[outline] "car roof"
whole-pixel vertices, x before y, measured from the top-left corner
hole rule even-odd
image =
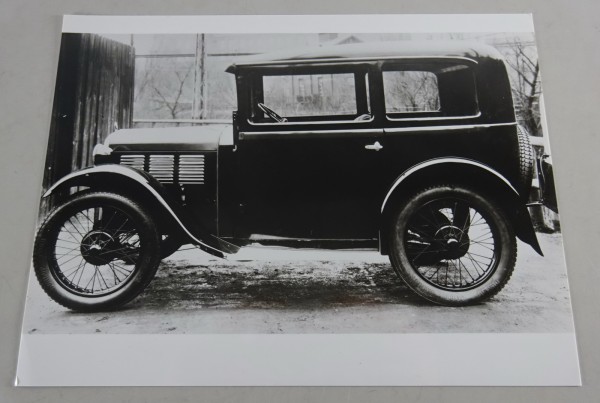
[[[323,46],[289,50],[240,57],[225,70],[229,72],[234,72],[240,67],[305,63],[350,61],[355,60],[368,60],[421,57],[436,58],[457,58],[477,60],[482,58],[503,59],[500,53],[494,47],[478,42],[454,41],[417,41],[408,40],[393,42],[369,42]]]

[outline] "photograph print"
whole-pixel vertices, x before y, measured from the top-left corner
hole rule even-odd
[[[63,33],[61,44],[42,193],[23,328],[23,335],[190,334],[356,334],[549,333],[574,334],[567,276],[544,111],[539,61],[533,32],[379,32],[374,32],[280,33]]]

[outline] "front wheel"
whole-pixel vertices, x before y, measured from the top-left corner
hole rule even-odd
[[[400,207],[394,215],[390,231],[390,259],[395,270],[405,283],[421,296],[435,303],[451,306],[469,305],[483,302],[498,293],[508,281],[515,266],[517,250],[514,232],[503,210],[491,200],[468,188],[457,186],[444,185],[429,188],[418,192]]]
[[[42,288],[53,300],[70,309],[82,311],[98,311],[116,308],[132,300],[146,287],[153,277],[160,261],[160,238],[152,219],[142,207],[132,200],[120,195],[104,192],[87,192],[73,198],[53,211],[41,225],[35,240],[33,261],[35,273]]]

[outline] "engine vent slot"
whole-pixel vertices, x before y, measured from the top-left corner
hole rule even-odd
[[[122,155],[120,158],[120,163],[127,166],[141,170],[144,170],[145,159],[145,155],[135,154],[132,154],[128,155]]]
[[[174,155],[164,155],[156,154],[149,156],[148,173],[158,180],[159,182],[166,183],[173,183],[174,179]]]
[[[148,172],[151,175],[160,182],[169,184],[194,185],[205,183],[205,156],[200,154],[185,154],[181,155],[163,154],[124,154],[120,156],[120,164]]]
[[[179,174],[178,179],[180,184],[203,184],[204,182],[205,159],[204,155],[179,155]]]

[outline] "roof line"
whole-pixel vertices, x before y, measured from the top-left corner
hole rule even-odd
[[[441,59],[462,60],[477,64],[479,62],[472,58],[461,56],[414,56],[393,56],[377,57],[349,58],[337,57],[339,58],[307,59],[291,59],[274,61],[252,62],[233,63],[225,70],[228,72],[232,72],[235,68],[240,67],[269,66],[273,66],[293,64],[326,64],[343,63],[345,64],[371,61],[386,60],[413,59]]]

